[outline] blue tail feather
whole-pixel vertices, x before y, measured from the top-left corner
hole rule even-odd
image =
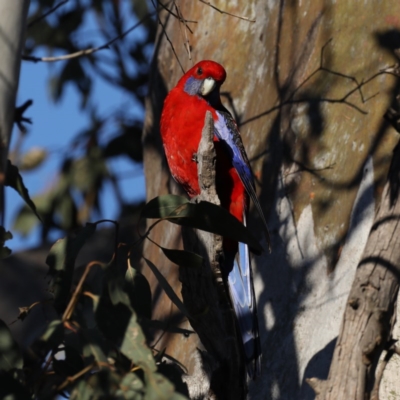
[[[245,359],[247,366],[248,375],[253,379],[260,375],[261,352],[255,294],[253,284],[249,250],[246,244],[240,243],[237,255],[227,255],[226,260],[229,272],[228,275],[228,284],[231,298],[235,312],[239,329],[241,334]]]

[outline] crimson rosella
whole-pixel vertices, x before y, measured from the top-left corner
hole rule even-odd
[[[167,159],[172,175],[183,187],[191,198],[200,194],[196,157],[207,110],[211,112],[214,120],[214,143],[216,151],[216,189],[222,206],[246,226],[246,221],[250,196],[255,204],[266,227],[266,222],[256,195],[252,171],[236,124],[230,113],[223,107],[220,97],[220,88],[226,78],[225,68],[215,62],[206,60],[198,63],[186,73],[168,95],[165,101],[161,119],[161,134]],[[248,245],[224,238],[223,244],[225,259],[222,270],[228,285],[231,299],[235,312],[243,343],[243,351],[249,376],[254,379],[260,374],[261,351],[256,304]]]

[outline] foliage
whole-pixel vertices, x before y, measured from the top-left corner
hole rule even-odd
[[[69,147],[62,151],[58,171],[53,171],[57,176],[44,192],[34,196],[33,201],[43,221],[43,226],[32,215],[31,210],[35,211],[30,203],[20,208],[14,222],[13,231],[26,236],[37,226],[41,226],[43,242],[53,230],[71,232],[91,218],[95,212],[97,216],[102,214],[100,195],[106,183],[115,191],[115,199],[122,210],[125,206],[120,190],[120,177],[113,169],[110,161],[119,158],[131,160],[136,171],[141,169],[142,157],[141,135],[143,122],[143,113],[133,113],[131,109],[143,110],[148,78],[149,62],[155,35],[155,21],[145,0],[126,1],[96,0],[82,1],[32,0],[31,4],[23,62],[37,61],[47,56],[65,56],[87,49],[101,46],[115,39],[112,44],[87,56],[69,58],[50,64],[48,84],[53,101],[58,102],[62,99],[68,86],[72,86],[79,94],[81,108],[88,118],[88,125],[83,131],[77,132]],[[21,171],[31,171],[44,164],[52,154],[52,149],[33,147],[21,153],[22,144],[27,135],[32,134],[24,124],[33,122],[24,115],[31,111],[32,100],[30,99],[16,109],[16,122],[19,128],[18,137],[10,153],[11,163]],[[117,89],[129,94],[131,101],[128,108],[126,102],[119,104],[117,98],[115,109],[107,115],[98,112],[101,100],[94,95],[95,84],[100,79]],[[131,34],[130,30],[134,30],[137,34]]]
[[[0,321],[0,361],[1,399],[11,394],[24,393],[25,397],[44,398],[53,398],[58,394],[69,394],[71,399],[78,398],[179,399],[186,398],[175,391],[175,387],[166,376],[173,367],[166,366],[147,345],[147,341],[141,325],[145,320],[148,336],[153,331],[151,317],[151,294],[148,282],[141,273],[129,266],[123,267],[117,263],[117,252],[108,264],[92,262],[86,266],[78,281],[74,283],[74,264],[79,252],[86,242],[95,232],[97,224],[88,224],[75,235],[56,241],[47,258],[51,280],[49,291],[53,296],[49,300],[56,310],[58,318],[50,322],[42,335],[26,354],[22,353],[4,322]],[[24,318],[31,307],[21,312],[20,319]],[[155,328],[161,328],[156,320]],[[163,373],[158,372],[162,365]],[[181,389],[186,387],[180,382]]]
[[[148,281],[141,273],[130,265],[128,256],[121,257],[117,245],[111,262],[106,264],[94,261],[87,264],[83,271],[75,269],[75,261],[88,239],[93,236],[99,223],[89,223],[75,234],[59,240],[53,245],[46,259],[50,279],[49,290],[51,297],[48,301],[54,309],[56,318],[49,322],[40,338],[24,354],[15,342],[7,325],[0,319],[0,394],[3,398],[11,394],[43,399],[53,398],[57,395],[68,395],[71,399],[94,398],[108,398],[174,400],[184,399],[188,392],[181,378],[184,371],[175,364],[166,364],[163,360],[164,352],[159,353],[147,344],[156,330],[163,330],[187,336],[194,332],[175,327],[167,326],[161,321],[151,320],[152,297]],[[156,223],[165,220],[177,222],[176,215],[181,215],[183,206],[187,220],[182,224],[203,227],[202,220],[208,220],[207,213],[213,212],[213,217],[207,224],[207,230],[214,233],[220,233],[221,222],[233,233],[233,238],[237,233],[237,222],[233,216],[227,219],[223,209],[206,202],[195,204],[188,203],[186,199],[171,195],[153,199],[143,210],[143,216],[164,215]],[[190,252],[161,248],[169,259],[183,267],[200,268],[204,260],[199,255]],[[153,263],[145,258],[146,263],[156,277],[161,287],[184,316],[189,317],[187,309],[164,277]],[[243,225],[239,232],[244,241],[251,242],[254,236]],[[23,320],[40,301],[21,309],[18,319]],[[151,226],[141,240],[149,238]]]
[[[187,336],[193,332],[152,320],[151,314],[152,298],[149,284],[144,276],[129,264],[129,255],[122,256],[116,244],[112,260],[108,264],[92,261],[83,268],[76,268],[76,259],[81,250],[95,233],[98,223],[88,223],[94,210],[101,215],[99,196],[106,182],[112,182],[121,210],[125,208],[118,191],[118,178],[110,167],[109,160],[119,157],[127,157],[136,165],[142,162],[142,117],[132,118],[125,103],[108,115],[99,115],[93,92],[94,80],[101,79],[121,90],[128,92],[139,108],[143,108],[148,76],[149,57],[156,29],[145,0],[125,2],[107,0],[73,1],[32,0],[24,56],[25,62],[40,59],[44,55],[70,54],[117,39],[107,50],[84,57],[68,58],[50,69],[49,87],[54,101],[60,102],[68,85],[72,85],[80,94],[82,110],[89,116],[89,123],[85,131],[77,132],[69,148],[63,152],[55,183],[45,192],[31,198],[19,171],[34,170],[45,162],[51,151],[43,148],[32,148],[21,154],[21,144],[30,133],[25,123],[32,123],[24,114],[33,102],[30,98],[22,106],[16,108],[15,121],[19,129],[15,147],[11,149],[5,184],[16,190],[25,202],[14,221],[14,230],[28,235],[36,225],[41,227],[43,241],[55,229],[64,232],[65,237],[54,244],[47,257],[49,283],[46,304],[54,311],[41,336],[27,349],[20,348],[7,325],[0,319],[0,398],[54,398],[60,395],[72,398],[184,399],[188,389],[181,379],[183,371],[175,366],[166,364],[161,353],[147,346],[155,331],[163,330]],[[7,257],[12,251],[3,245],[13,235],[1,227],[1,257]],[[18,319],[22,321],[43,301],[20,308]],[[141,28],[140,34],[127,37],[123,33],[134,23]],[[84,32],[88,25],[95,24],[98,33],[90,39]]]

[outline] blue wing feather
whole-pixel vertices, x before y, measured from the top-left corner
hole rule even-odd
[[[241,334],[245,357],[249,376],[253,379],[260,375],[261,353],[256,302],[254,291],[249,249],[247,245],[239,242],[237,254],[226,254],[226,272],[228,275],[228,283],[230,294],[237,319],[239,328]],[[218,119],[214,121],[215,134],[220,142],[224,144],[231,157],[232,163],[238,174],[247,192],[254,203],[263,222],[265,227],[267,240],[269,246],[270,242],[267,225],[260,204],[256,195],[253,174],[246,154],[235,122],[232,117],[228,112],[219,110],[217,114]],[[246,211],[244,208],[243,222],[246,226]]]
[[[225,111],[216,111],[218,118],[214,122],[215,134],[220,141],[225,144],[226,149],[230,152],[232,163],[238,174],[248,194],[252,200],[262,220],[268,245],[270,249],[270,237],[266,221],[260,204],[257,197],[255,189],[254,178],[237,126],[231,115]]]

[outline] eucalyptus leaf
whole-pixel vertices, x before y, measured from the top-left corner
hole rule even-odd
[[[150,320],[152,312],[152,296],[150,286],[148,280],[140,272],[133,268],[129,266],[125,275],[125,290],[129,297],[131,305],[139,317],[149,318]]]
[[[11,187],[17,191],[39,220],[41,220],[40,216],[36,209],[35,205],[31,199],[28,191],[24,184],[22,177],[19,173],[18,168],[12,164],[10,160],[7,160],[7,167],[6,172],[5,185]]]
[[[189,203],[189,200],[184,197],[170,194],[166,195],[159,196],[149,201],[144,207],[141,212],[141,218],[150,218],[154,219],[167,217],[178,207]]]
[[[20,349],[18,345],[13,338],[11,333],[8,327],[4,321],[0,320],[0,371],[9,371],[15,368],[20,369],[23,367],[23,363],[22,354]]]
[[[169,298],[178,309],[187,317],[189,317],[189,313],[183,303],[174,291],[166,279],[161,273],[155,265],[149,260],[145,258],[144,259],[145,261],[153,273],[156,277],[158,281],[158,282]]]
[[[203,266],[204,260],[201,256],[195,253],[189,251],[183,250],[169,249],[161,247],[161,249],[167,258],[174,263],[180,266],[185,267],[194,267],[199,268]]]
[[[138,323],[137,318],[135,313],[132,313],[129,323],[127,327],[123,341],[120,349],[122,353],[132,361],[134,365],[136,365],[144,369],[145,371],[152,372],[156,370],[156,365],[152,353],[150,349],[147,345],[142,329]]]
[[[178,225],[190,227],[217,234],[249,245],[254,252],[258,254],[262,253],[263,248],[249,229],[225,209],[209,202],[201,201],[198,203],[186,203],[174,209],[165,219]]]
[[[92,355],[97,362],[107,363],[107,358],[106,354],[108,349],[108,347],[104,338],[96,327],[92,329],[82,329],[82,333],[84,340],[83,356],[87,357]]]
[[[6,246],[4,246],[5,242],[8,240],[12,239],[13,236],[12,236],[11,232],[4,230],[6,229],[2,226],[0,226],[0,259],[3,258],[7,257],[13,252]]]
[[[63,324],[61,320],[53,320],[47,327],[46,331],[44,333],[40,339],[44,342],[48,342],[50,345],[50,347],[54,347],[61,343],[63,339],[64,335],[64,331]]]
[[[80,230],[74,238],[69,237],[58,240],[52,247],[46,259],[46,262],[49,267],[49,274],[54,277],[53,287],[55,300],[55,306],[58,312],[62,312],[64,306],[69,296],[72,280],[75,261],[77,256],[89,237],[93,235],[96,229],[96,224],[87,223],[85,227]]]

